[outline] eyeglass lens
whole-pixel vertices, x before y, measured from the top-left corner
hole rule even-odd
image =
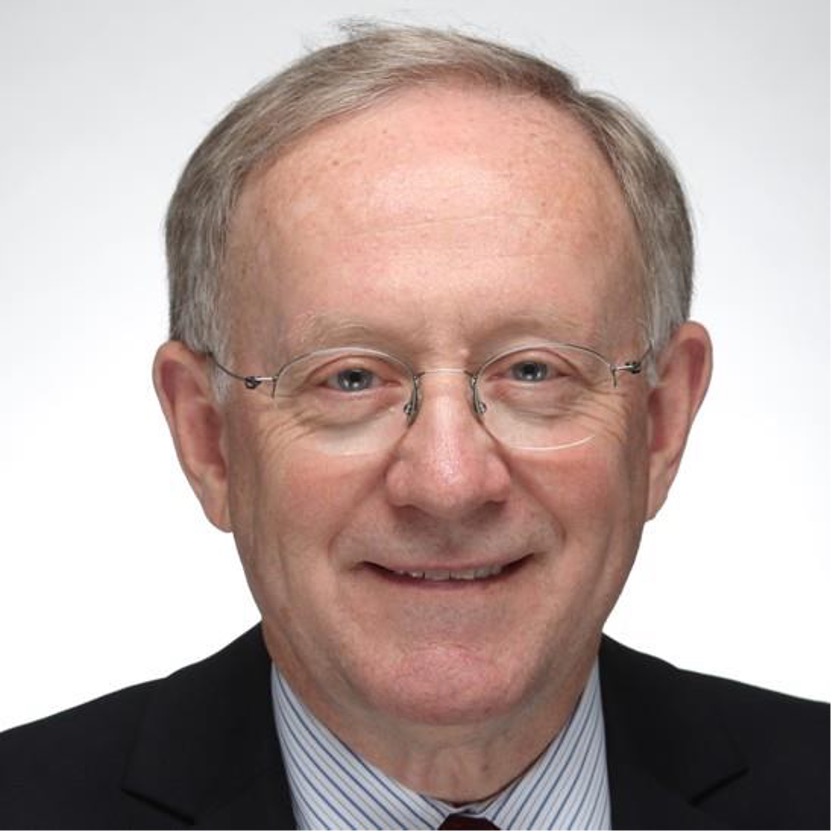
[[[415,375],[407,365],[392,356],[371,350],[337,349],[312,353],[290,362],[276,378],[273,389],[276,406],[295,423],[300,433],[324,451],[335,454],[369,454],[389,447],[401,439],[423,405],[428,378],[434,374],[460,371],[432,370]],[[570,345],[544,344],[509,351],[492,358],[475,374],[466,373],[472,414],[500,442],[516,449],[553,450],[576,446],[591,439],[604,412],[603,396],[613,393],[611,366],[591,350]]]

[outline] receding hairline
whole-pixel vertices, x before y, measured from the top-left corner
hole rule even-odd
[[[462,116],[453,126],[464,129],[469,118],[475,155],[483,149],[481,138],[490,136],[480,116],[503,115],[499,103],[505,91],[440,80],[433,84],[404,87],[360,113],[351,112],[318,124],[281,151],[241,189],[230,226],[227,252],[234,279],[227,282],[230,340],[238,348],[249,302],[259,294],[262,280],[280,282],[283,274],[293,276],[294,255],[283,261],[282,256],[299,232],[305,241],[299,252],[307,250],[309,238],[302,225],[310,219],[322,232],[321,244],[327,251],[330,238],[337,246],[339,233],[349,234],[349,226],[340,230],[335,220],[342,198],[348,202],[357,181],[349,174],[333,187],[327,187],[328,158],[338,158],[342,136],[347,136],[347,157],[362,165],[362,156],[371,164],[370,182],[385,178],[384,170],[396,167],[374,165],[375,137],[393,128],[388,137],[395,155],[401,114],[398,104],[409,110],[409,95],[424,91],[427,95],[414,99],[416,126],[423,125],[442,165],[444,131],[435,126],[449,124],[444,118],[431,119],[432,90],[486,97],[486,105]],[[548,223],[550,215],[564,228],[574,220],[580,224],[580,232],[568,237],[578,245],[611,251],[618,264],[617,285],[627,285],[626,292],[642,298],[643,274],[639,239],[624,195],[610,164],[585,126],[568,111],[539,96],[525,93],[511,96],[520,105],[505,115],[517,125],[517,137],[496,158],[496,171],[508,170],[512,157],[519,158],[529,153],[526,138],[536,147],[534,160],[537,172],[508,186],[509,195],[525,195],[542,207],[539,215],[530,214],[531,221]],[[305,321],[303,327],[290,326],[285,332],[296,353],[331,345],[326,334],[342,333],[342,320],[318,313],[320,320]],[[292,216],[295,200],[303,200],[303,188],[308,187],[316,208],[298,218]],[[558,173],[550,179],[544,168],[563,165],[565,190],[558,185]],[[458,132],[451,128],[449,154],[467,153],[468,148],[453,141]],[[411,154],[406,149],[400,158],[402,180],[407,180]],[[581,330],[574,322],[571,327],[556,329],[574,340]],[[332,179],[339,179],[349,166],[349,161],[332,168]],[[453,114],[455,101],[442,100],[440,113]],[[423,181],[436,181],[438,196],[449,184],[429,176]],[[429,198],[419,201],[419,208],[430,214],[431,203]],[[639,302],[636,323],[640,323],[645,311]],[[383,114],[375,130],[373,110]],[[379,214],[379,230],[383,235],[385,215]],[[253,254],[263,243],[265,255]],[[400,128],[408,136],[408,120]],[[545,181],[544,188],[535,188],[538,181]],[[375,221],[365,226],[375,232]],[[538,316],[529,316],[534,323],[540,323]],[[431,215],[428,222],[443,218]],[[592,221],[583,221],[588,211]],[[358,132],[349,129],[358,123]]]
[[[611,161],[587,124],[563,102],[553,100],[533,90],[508,86],[498,86],[466,73],[445,71],[417,80],[404,83],[361,107],[320,120],[275,149],[251,168],[240,185],[229,218],[224,268],[233,266],[232,255],[237,247],[241,209],[269,177],[286,175],[298,191],[298,179],[306,177],[303,157],[307,147],[314,147],[316,140],[332,137],[337,145],[340,127],[372,118],[401,103],[414,94],[446,92],[497,99],[504,98],[541,105],[540,112],[554,116],[558,120],[535,119],[533,111],[517,112],[526,121],[532,137],[542,137],[541,143],[551,140],[559,145],[557,137],[564,135],[563,124],[570,125],[582,146],[568,138],[564,142],[568,153],[578,154],[603,171],[603,181],[596,179],[590,192],[601,197],[599,185],[604,186],[604,202],[613,192],[617,204],[613,210],[623,218],[627,228],[627,236],[639,267],[643,270],[643,250],[633,214]],[[562,157],[551,154],[552,165],[562,163]],[[284,163],[294,164],[299,156],[301,164],[289,169]],[[315,176],[320,170],[311,169],[308,175]],[[333,175],[337,175],[339,168],[334,166]],[[640,282],[643,274],[633,276]]]
[[[369,108],[398,91],[456,76],[476,86],[511,94],[530,94],[571,114],[588,131],[613,171],[637,230],[637,243],[644,261],[644,293],[653,343],[661,345],[670,332],[688,316],[692,286],[693,260],[692,234],[683,190],[666,150],[645,123],[627,107],[608,95],[583,90],[569,73],[551,61],[507,45],[457,31],[360,22],[343,29],[346,39],[310,52],[245,94],[207,135],[187,164],[170,204],[166,228],[170,286],[170,333],[198,351],[222,351],[225,343],[223,305],[228,225],[244,185],[320,124]]]

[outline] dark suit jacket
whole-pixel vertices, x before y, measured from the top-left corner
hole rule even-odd
[[[270,662],[257,627],[214,656],[162,680],[133,687],[51,717],[0,735],[0,826],[6,828],[294,828],[294,819],[272,715],[269,678]],[[706,829],[711,828],[829,828],[829,707],[734,683],[685,672],[604,639],[600,662],[613,824],[616,828]]]

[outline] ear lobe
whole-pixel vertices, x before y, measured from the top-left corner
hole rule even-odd
[[[208,519],[223,531],[231,531],[228,507],[227,469],[223,445],[223,416],[216,403],[205,358],[193,352],[179,341],[168,341],[158,349],[153,366],[154,385],[172,436],[180,464]]]
[[[691,427],[709,385],[712,368],[712,348],[709,334],[700,324],[689,321],[680,326],[658,358],[658,385],[650,392],[648,407],[649,431],[649,467],[650,487],[648,505],[648,518],[654,517],[663,504],[678,470]]]

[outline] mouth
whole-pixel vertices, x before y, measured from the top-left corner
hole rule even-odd
[[[413,584],[420,584],[428,586],[447,585],[465,586],[474,584],[491,583],[517,570],[530,556],[525,556],[514,561],[460,569],[437,568],[423,569],[404,569],[388,568],[376,563],[367,563],[371,568],[383,577]]]

